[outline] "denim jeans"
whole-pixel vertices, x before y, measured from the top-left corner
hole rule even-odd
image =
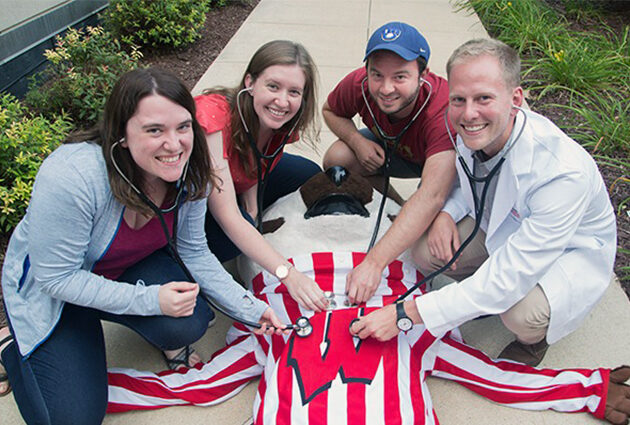
[[[15,399],[26,424],[100,424],[103,420],[107,405],[107,375],[104,340],[101,319],[117,322],[131,328],[160,350],[174,349],[193,343],[202,337],[215,314],[199,296],[193,315],[183,318],[175,318],[164,316],[147,316],[117,315],[67,303],[53,332],[28,358],[22,359],[14,342],[2,352],[2,360],[8,373]],[[179,267],[163,248],[128,269],[117,281],[134,283],[140,278],[148,285],[157,284],[186,279]]]
[[[422,175],[423,166],[419,164],[412,162],[402,158],[395,152],[391,152],[389,174],[391,177],[404,178],[420,178]],[[369,128],[363,128],[358,131],[362,136],[375,143],[376,143],[384,149],[386,149],[385,143],[378,138]],[[378,174],[384,174],[384,165],[378,170]]]
[[[286,153],[283,153],[282,157],[269,176],[263,196],[263,209],[268,207],[280,198],[295,191],[310,178],[321,171],[320,167],[312,161],[303,157]],[[209,247],[221,263],[237,257],[241,252],[232,242],[223,231],[209,211],[206,215],[205,229]],[[245,219],[254,225],[254,220],[244,209],[239,206],[241,212]]]

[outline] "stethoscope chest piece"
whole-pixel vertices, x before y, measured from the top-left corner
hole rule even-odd
[[[298,336],[303,338],[309,336],[313,332],[313,328],[308,318],[304,316],[300,316],[296,321],[295,326],[295,331]]]

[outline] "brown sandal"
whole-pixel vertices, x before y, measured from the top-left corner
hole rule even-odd
[[[5,372],[0,372],[0,383],[8,382],[9,380],[7,372],[1,359],[1,354],[3,350],[1,351],[0,352],[0,365],[4,371]],[[0,341],[0,346],[1,348],[4,344],[13,340],[13,336],[9,335]],[[9,394],[12,390],[11,386],[9,385],[7,389],[5,391],[1,392],[0,393],[0,397],[3,397]],[[8,343],[7,346],[9,345]]]

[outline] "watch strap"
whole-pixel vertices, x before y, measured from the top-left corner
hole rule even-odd
[[[396,316],[397,314],[396,324],[399,330],[406,332],[410,330],[413,326],[413,322],[410,317],[406,313],[404,306],[404,301],[396,302]]]
[[[397,321],[402,318],[408,318],[408,317],[404,309],[404,301],[397,301],[396,304]]]

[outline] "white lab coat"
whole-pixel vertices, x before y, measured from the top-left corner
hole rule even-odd
[[[587,152],[546,118],[531,111],[518,113],[512,137],[520,130],[526,113],[527,121],[523,133],[508,153],[499,175],[486,236],[486,248],[490,256],[473,275],[457,284],[452,284],[416,299],[418,310],[431,334],[439,336],[469,320],[484,314],[498,314],[504,312],[525,296],[536,284],[540,284],[550,304],[551,312],[547,341],[553,343],[576,329],[603,295],[611,279],[616,248],[616,227],[614,214],[605,185],[594,161]],[[457,162],[459,185],[454,188],[443,209],[457,221],[470,214],[474,219],[473,198],[469,183],[461,165]],[[458,147],[469,168],[473,168],[472,152],[457,137]]]

